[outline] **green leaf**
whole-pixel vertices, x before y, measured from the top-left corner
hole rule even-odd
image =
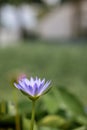
[[[75,120],[79,123],[85,125],[87,125],[87,116],[82,116],[78,115]]]
[[[45,127],[40,127],[39,130],[61,130],[57,128]]]
[[[21,114],[24,113],[26,113],[31,112],[32,108],[32,102],[31,101],[27,99],[28,100],[23,100],[18,103],[18,109]]]
[[[23,130],[29,130],[30,128],[30,126],[31,120],[30,120],[23,116],[22,118],[23,124],[22,122]],[[38,130],[37,127],[36,123],[34,123],[34,130]]]
[[[82,126],[74,129],[72,130],[87,130],[87,127],[86,126]]]
[[[45,117],[38,122],[38,126],[45,126],[55,128],[64,127],[64,125],[67,125],[68,127],[69,122],[68,122],[63,118],[59,116],[53,115],[49,115]]]
[[[69,114],[76,117],[76,116],[81,115],[85,116],[86,115],[84,111],[83,106],[79,100],[72,94],[67,91],[67,90],[63,88],[59,88],[58,91],[60,92],[62,100],[62,103],[63,101],[66,107],[66,109],[68,113]]]
[[[48,94],[49,95],[45,95],[43,99],[43,103],[45,108],[48,112],[49,113],[53,113],[58,110],[58,104],[54,101],[56,101],[54,96],[52,96]]]

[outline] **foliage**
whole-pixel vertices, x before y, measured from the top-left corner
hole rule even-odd
[[[10,85],[9,82],[10,82],[12,78],[16,78],[18,74],[22,72],[27,74],[28,77],[34,76],[38,76],[39,77],[44,78],[44,77],[49,80],[52,80],[52,86],[63,86],[73,93],[86,105],[87,103],[86,99],[87,99],[87,54],[87,46],[83,45],[84,46],[72,45],[64,45],[64,46],[49,44],[41,44],[41,42],[39,43],[32,43],[28,45],[28,43],[25,44],[27,45],[20,45],[16,47],[1,48],[0,51],[0,90],[2,94],[1,97],[2,99],[13,100],[17,97],[19,101],[21,96],[22,99],[21,93],[19,94],[18,90],[17,92],[17,96],[15,98],[15,92],[12,90],[16,90],[11,87],[12,86],[12,82]],[[10,92],[10,95],[7,94]]]
[[[75,130],[77,129],[86,130],[87,124],[87,115],[84,110],[84,108],[80,101],[73,95],[66,90],[62,88],[63,89],[58,88],[60,89],[57,88],[57,90],[53,92],[52,90],[51,95],[49,93],[47,98],[45,95],[42,99],[37,101],[38,102],[36,108],[36,114],[35,125],[34,129],[37,130],[50,130],[52,129],[57,130],[55,129],[64,130]],[[32,105],[27,101],[25,100],[23,101],[21,101],[18,105],[18,110],[20,115],[21,115],[19,119],[20,119],[23,121],[19,123],[22,124],[22,128],[25,130],[29,129],[31,116],[31,110],[27,108]],[[9,116],[5,116],[0,119],[0,124],[4,124],[3,125],[10,123],[11,124],[15,124],[15,116],[13,116],[7,115]],[[55,100],[57,96],[55,96],[56,94],[60,95],[60,99],[59,97],[60,103]],[[49,97],[53,98],[52,102],[48,100]],[[54,109],[51,111],[53,104],[56,109]],[[58,106],[56,105],[57,103],[58,105]],[[53,102],[54,99],[54,104]],[[50,107],[49,105],[50,103]]]
[[[14,80],[15,77],[21,72],[26,73],[29,77],[34,76],[38,76],[43,78],[46,77],[46,79],[52,80],[52,85],[53,87],[50,92],[39,99],[36,106],[35,130],[86,130],[87,128],[87,114],[85,111],[84,107],[86,107],[87,103],[86,98],[87,100],[87,78],[86,80],[87,74],[87,46],[85,45],[55,45],[51,44],[31,43],[33,44],[20,45],[13,47],[4,48],[0,48],[0,79],[0,83],[1,99],[10,100],[14,100],[17,105],[17,109],[21,117],[24,130],[29,128],[29,124],[31,117],[31,113],[32,105],[30,100],[29,100],[16,90],[12,87],[11,88],[13,81],[10,79]],[[0,124],[2,123],[10,122],[14,125],[15,116],[8,115],[5,117],[0,117]],[[11,83],[10,85],[8,84]]]
[[[29,3],[35,2],[36,3],[41,3],[41,0],[24,0],[26,1],[22,0],[1,0],[0,2],[0,6],[1,5],[5,3],[6,4],[7,3],[12,4],[16,4],[17,5],[22,3],[26,3],[24,2]]]

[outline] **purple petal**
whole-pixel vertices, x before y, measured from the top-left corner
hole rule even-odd
[[[14,83],[15,87],[18,88],[18,89],[23,91],[30,95],[34,95],[32,94],[33,90],[31,86],[27,86],[23,84],[24,83],[18,84]]]
[[[45,80],[44,78],[41,82],[41,84],[40,84],[38,93],[41,91],[44,86]]]
[[[30,85],[30,81],[26,78],[25,77],[24,81],[27,86],[29,86]]]
[[[20,86],[24,89],[26,88],[25,84],[22,80],[18,80],[20,81],[18,82]]]
[[[41,81],[42,80],[38,79],[38,77],[36,77],[35,82],[37,85],[38,87],[40,85]]]
[[[42,85],[42,89],[39,90],[39,95],[40,95],[46,92],[50,87],[49,84],[50,86],[51,81],[47,81],[43,87]]]
[[[44,93],[47,92],[49,90],[50,86],[48,85],[50,85],[50,81],[47,81],[45,84],[45,77],[42,81],[40,78],[36,77],[35,79],[31,77],[29,81],[26,77],[23,77],[18,80],[18,85],[17,83],[13,83],[15,84],[13,85],[21,91],[25,93],[31,97],[31,98],[39,96],[42,94],[46,94]]]
[[[38,86],[35,82],[33,89],[33,94],[34,96],[38,95]]]
[[[24,90],[26,89],[22,88],[24,87],[19,84],[14,83],[14,86],[20,90],[26,91]]]
[[[35,80],[39,80],[38,79],[37,75]]]
[[[34,81],[35,82],[33,78],[31,76],[30,80],[30,84],[33,88],[34,85]]]
[[[21,86],[18,84],[14,83],[14,85],[16,88],[21,89]]]
[[[41,83],[45,83],[45,77],[41,82]]]
[[[23,87],[25,92],[31,95],[33,95],[33,87],[30,85],[26,84],[26,82],[24,82],[24,87]]]
[[[32,86],[29,85],[27,88],[27,93],[31,94],[33,97],[33,90]]]

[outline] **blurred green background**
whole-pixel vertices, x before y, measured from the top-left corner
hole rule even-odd
[[[16,77],[17,73],[25,73],[29,76],[28,77],[34,76],[39,76],[39,77],[48,79],[52,80],[52,86],[56,87],[61,86],[67,87],[70,92],[75,94],[83,103],[85,105],[87,105],[87,60],[87,46],[85,45],[74,45],[70,44],[64,45],[58,45],[54,43],[50,44],[45,42],[29,42],[31,43],[27,43],[20,45],[14,47],[0,48],[0,87],[1,96],[0,94],[1,99],[12,99],[13,97],[13,92],[12,94],[13,89],[10,84],[12,78]],[[10,90],[10,94],[9,96],[9,92]]]
[[[13,47],[12,46],[5,48],[0,48],[0,98],[1,102],[5,100],[8,104],[11,100],[12,101],[17,104],[16,109],[17,112],[18,110],[19,115],[22,115],[22,128],[28,130],[29,128],[29,120],[31,116],[31,112],[32,106],[31,102],[28,98],[24,96],[17,90],[13,87],[13,80],[20,74],[25,72],[29,79],[31,76],[35,77],[37,76],[43,78],[45,77],[48,80],[52,80],[52,84],[51,84],[53,87],[50,92],[39,99],[37,104],[36,107],[36,125],[35,130],[86,130],[87,122],[87,112],[86,114],[87,108],[87,78],[86,80],[87,74],[87,45],[85,44],[79,44],[81,45],[75,44],[61,44],[58,42],[51,42],[51,43],[44,41],[30,42],[32,41],[28,42],[24,42],[17,45]],[[13,110],[9,110],[9,105],[7,104],[8,108],[7,109],[8,113],[6,117],[2,118],[1,119],[1,124],[7,124],[15,122],[15,120],[14,113],[12,117]]]

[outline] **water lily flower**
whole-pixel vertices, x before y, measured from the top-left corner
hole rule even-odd
[[[28,96],[31,100],[35,100],[39,98],[39,97],[47,92],[51,87],[50,85],[51,81],[47,81],[46,83],[45,78],[41,80],[41,79],[37,77],[36,78],[32,78],[31,76],[30,80],[25,77],[27,76],[22,76],[18,79],[17,84],[15,81],[14,86],[18,89],[23,93]]]

